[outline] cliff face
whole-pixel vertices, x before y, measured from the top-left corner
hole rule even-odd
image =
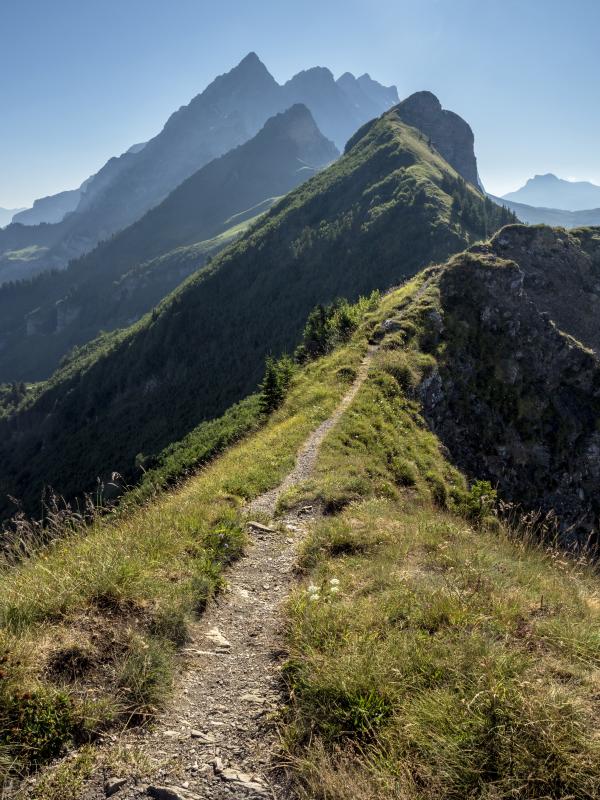
[[[472,129],[462,118],[453,112],[443,109],[437,97],[427,90],[412,95],[395,107],[395,113],[407,124],[417,128],[430,138],[432,144],[440,153],[464,178],[475,186],[479,186],[476,158],[474,152],[474,137]]]
[[[560,330],[527,286],[534,279],[525,267],[490,253],[467,252],[453,259],[438,278],[439,306],[425,313],[425,347],[435,355],[437,366],[421,384],[420,395],[429,424],[449,450],[455,463],[473,478],[486,478],[499,488],[502,497],[528,509],[556,512],[564,541],[569,544],[597,535],[600,500],[597,486],[600,478],[600,363],[596,355]],[[495,246],[520,246],[509,229],[496,237]]]
[[[580,229],[569,232],[544,226],[530,227],[514,225],[506,228],[494,236],[489,244],[472,248],[473,252],[493,255],[517,262],[524,276],[524,289],[540,311],[547,313],[560,329],[574,337],[585,345],[600,353],[600,329],[598,325],[598,315],[600,311],[600,229]]]

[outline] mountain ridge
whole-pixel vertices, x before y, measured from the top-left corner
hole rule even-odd
[[[213,418],[254,389],[261,379],[265,356],[293,348],[311,308],[344,295],[352,300],[375,289],[386,289],[432,261],[440,261],[513,219],[470,185],[428,144],[425,135],[406,125],[392,108],[360,136],[343,157],[282,199],[248,232],[131,328],[100,339],[69,360],[44,386],[28,395],[19,411],[0,421],[0,454],[5,465],[0,490],[4,499],[9,494],[35,504],[39,496],[39,477],[68,498],[116,469],[128,480],[134,476],[136,453],[152,454],[205,419]],[[155,410],[163,405],[171,410],[169,419],[156,417]],[[65,421],[69,418],[81,420],[75,431]],[[135,418],[135,438],[132,429],[132,413]]]
[[[163,202],[148,212],[138,221],[69,266],[66,271],[40,276],[28,284],[0,288],[0,380],[38,380],[47,378],[70,349],[94,338],[100,330],[106,331],[127,325],[148,311],[218,249],[219,239],[227,231],[268,208],[275,198],[285,194],[339,156],[335,146],[321,135],[307,107],[297,105],[269,119],[255,137],[206,165],[176,188]],[[151,275],[151,259],[159,269]],[[229,238],[222,238],[221,247],[228,244]],[[183,254],[186,247],[191,258]]]
[[[495,196],[489,193],[489,197],[499,205],[503,205],[513,211],[521,222],[531,225],[537,225],[541,224],[556,227],[575,228],[600,226],[600,208],[577,211],[570,211],[554,208],[537,207]]]
[[[31,245],[44,246],[35,260],[24,265],[25,274],[54,267],[63,268],[69,260],[88,251],[97,243],[132,223],[161,201],[184,180],[205,164],[255,135],[268,118],[299,102],[308,106],[323,134],[334,141],[340,150],[355,129],[372,115],[373,103],[379,104],[377,114],[387,109],[389,104],[374,95],[371,83],[367,88],[371,95],[367,109],[362,110],[353,105],[327,69],[317,68],[300,73],[283,85],[278,84],[255,53],[249,53],[236,67],[216,78],[198,95],[171,115],[161,130],[137,152],[132,149],[118,157],[111,159],[87,182],[76,209],[50,232],[37,231],[35,226],[20,232],[21,249]],[[2,275],[2,254],[15,249],[9,241],[16,233],[0,231],[0,279]],[[11,278],[16,269],[13,262],[10,272]]]
[[[543,175],[536,175],[528,180],[525,185],[517,190],[504,195],[503,199],[522,203],[536,207],[551,208],[575,212],[600,208],[600,187],[588,181],[570,181],[559,178],[551,172]]]

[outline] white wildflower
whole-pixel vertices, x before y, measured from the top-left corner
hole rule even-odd
[[[318,594],[311,594],[309,598],[310,601],[316,601],[320,600],[320,595]]]
[[[331,586],[330,591],[330,593],[336,593],[339,591],[339,587],[334,585],[335,586]]]
[[[319,592],[319,587],[313,584],[312,584],[308,586],[308,592],[311,594],[315,594]]]
[[[340,581],[336,578],[333,578],[329,581],[332,586],[339,586]]]

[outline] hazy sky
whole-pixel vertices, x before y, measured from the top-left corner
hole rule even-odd
[[[553,172],[562,177],[600,182],[600,0],[209,0],[0,0],[0,207],[28,205],[34,198],[76,186],[110,157],[157,133],[171,112],[191,99],[216,75],[232,68],[249,50],[255,50],[279,82],[307,66],[328,66],[337,76],[348,69],[356,74],[366,71],[381,82],[397,84],[401,98],[421,88],[436,92],[444,106],[462,115],[474,129],[481,176],[487,189],[499,194],[516,188],[534,173]]]

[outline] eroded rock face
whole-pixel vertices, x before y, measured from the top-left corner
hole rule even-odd
[[[502,496],[527,508],[557,513],[565,543],[580,542],[599,529],[600,495],[597,484],[600,473],[600,362],[595,354],[558,329],[550,314],[542,313],[527,291],[528,274],[516,263],[488,254],[466,254],[457,257],[440,276],[439,284],[442,325],[424,316],[428,337],[437,356],[438,367],[421,386],[421,399],[428,421],[457,464],[471,477],[488,479],[499,488]]]
[[[439,152],[457,171],[460,175],[475,186],[479,186],[477,163],[474,151],[474,134],[468,123],[452,111],[443,109],[437,97],[427,90],[413,94],[394,108],[395,113],[407,124],[417,128],[430,138],[432,144]]]
[[[600,310],[600,229],[588,228],[568,232],[564,229],[539,226],[512,225],[505,228],[493,237],[490,243],[473,247],[472,252],[491,255],[516,261],[523,275],[523,287],[540,312],[546,312],[560,329],[574,337],[586,346],[600,353],[600,326],[598,322]]]

